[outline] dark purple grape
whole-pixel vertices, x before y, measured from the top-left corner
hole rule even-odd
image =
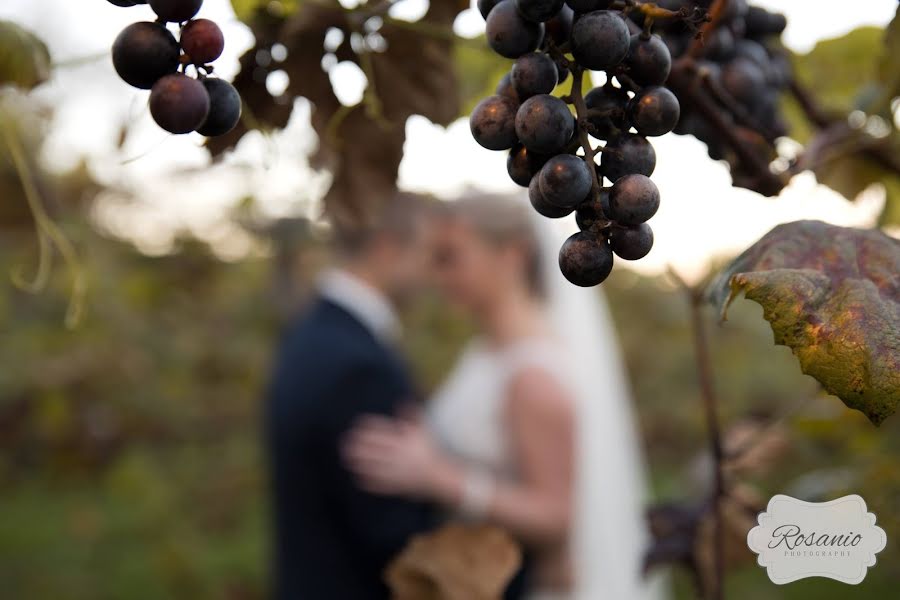
[[[521,102],[518,94],[513,86],[512,81],[511,73],[506,73],[498,83],[495,90],[495,94],[507,97],[514,101],[517,105]]]
[[[652,35],[646,38],[642,34],[636,34],[631,36],[629,51],[625,61],[629,69],[628,74],[631,79],[642,86],[663,84],[668,77],[671,69],[671,55],[668,48],[658,35]]]
[[[761,44],[755,41],[747,39],[740,39],[735,46],[735,56],[748,59],[765,71],[770,61],[769,55],[765,47]]]
[[[608,84],[591,90],[584,98],[586,106],[589,110],[611,111],[610,116],[589,117],[589,121],[596,130],[589,133],[600,139],[609,139],[618,134],[620,130],[626,129],[624,119],[626,106],[629,100],[628,93],[624,90]]]
[[[632,174],[621,178],[611,187],[609,199],[609,218],[623,225],[637,225],[650,219],[658,210],[660,199],[659,192],[655,184],[647,177],[643,175]]]
[[[705,53],[708,58],[720,61],[728,60],[734,56],[736,39],[734,34],[728,29],[724,27],[720,27],[713,30],[704,40],[705,49]]]
[[[613,252],[621,258],[627,260],[638,260],[644,257],[648,254],[652,247],[654,239],[652,230],[647,223],[642,223],[632,227],[614,227],[610,230],[609,237],[610,245]]]
[[[574,11],[567,5],[563,5],[560,11],[552,18],[545,23],[545,37],[552,40],[558,46],[568,42],[570,38],[574,19]]]
[[[107,0],[111,3],[119,7],[131,7],[137,4],[131,0]]]
[[[629,133],[625,133],[608,142],[601,156],[601,171],[605,178],[614,183],[623,176],[630,174],[638,174],[649,176],[653,173],[656,163],[656,156],[653,147],[644,137]]]
[[[549,55],[538,52],[534,52],[520,56],[513,65],[511,72],[511,81],[519,99],[523,100],[538,94],[549,94],[556,87],[558,74],[557,65]]]
[[[609,202],[609,188],[604,188],[600,190],[599,200],[595,199],[591,196],[578,206],[575,213],[576,222],[580,230],[585,231],[595,228],[602,223],[608,222]]]
[[[488,15],[493,8],[501,0],[477,0],[477,7],[484,19],[487,19]]]
[[[197,129],[198,133],[208,137],[223,135],[233,129],[241,118],[242,103],[240,95],[234,87],[227,81],[216,78],[205,78],[201,81],[210,96],[210,108],[208,116],[202,126]]]
[[[559,98],[545,94],[534,96],[524,101],[519,108],[515,118],[515,132],[521,142],[531,150],[539,153],[551,155],[559,153],[565,149],[574,132],[574,121],[573,116],[565,102]]]
[[[564,0],[514,0],[517,8],[521,16],[527,20],[538,23],[541,23],[549,20],[560,11],[564,4]]]
[[[616,12],[601,10],[592,12],[582,16],[575,21],[571,39],[573,56],[578,63],[591,70],[605,70],[619,65],[628,53],[631,35],[623,18]]]
[[[160,19],[164,21],[181,23],[192,19],[199,11],[204,0],[149,0],[150,6]]]
[[[565,67],[558,63],[557,62],[556,68],[557,66],[557,85],[562,84],[568,77],[570,73],[569,68]]]
[[[162,25],[150,22],[137,22],[127,27],[118,35],[112,47],[112,58],[115,69],[121,78],[128,84],[141,89],[150,89],[161,77],[175,72],[179,65],[179,46],[174,36]]]
[[[590,168],[582,158],[571,154],[560,154],[549,159],[538,174],[540,189],[542,195],[549,203],[563,208],[572,209],[582,203],[591,190],[592,184],[592,176]]]
[[[207,19],[197,19],[189,22],[182,28],[180,40],[182,48],[192,64],[205,65],[215,61],[222,53],[224,49],[224,35],[216,23]]]
[[[787,22],[784,15],[770,12],[763,8],[755,6],[750,6],[744,20],[746,28],[745,35],[750,38],[758,38],[775,35],[782,33],[786,26]]]
[[[489,46],[501,56],[512,59],[537,49],[543,37],[544,29],[543,24],[530,22],[522,18],[517,11],[514,0],[502,0],[489,12],[486,23],[486,35]]]
[[[194,131],[204,123],[210,111],[210,97],[203,84],[199,81],[180,73],[175,73],[161,78],[152,88],[149,102],[151,114],[158,125],[167,131],[176,134],[182,134]]]
[[[565,0],[566,5],[570,7],[576,14],[583,14],[598,10],[608,8],[611,0]]]
[[[515,183],[523,187],[528,187],[532,179],[546,162],[549,157],[529,151],[523,144],[516,144],[510,151],[507,160],[507,170],[510,177]]]
[[[758,94],[766,85],[765,73],[750,58],[738,57],[726,64],[722,70],[721,77],[721,84],[730,95],[743,104],[752,105]]]
[[[543,196],[540,190],[539,178],[536,174],[528,186],[528,193],[529,199],[534,209],[543,216],[549,218],[561,218],[571,214],[572,209],[559,207],[549,203]]]
[[[480,145],[490,150],[503,150],[510,149],[516,142],[516,112],[518,107],[516,103],[507,97],[498,95],[486,97],[473,110],[470,117],[470,128],[473,136]]]
[[[628,111],[630,120],[639,134],[646,136],[658,136],[670,132],[677,124],[680,114],[680,105],[676,96],[667,88],[659,86],[643,88],[629,103]]]
[[[596,234],[592,232],[577,232],[568,238],[563,244],[559,253],[559,268],[568,281],[582,287],[590,287],[602,283],[611,273],[614,261],[613,254],[605,237]]]

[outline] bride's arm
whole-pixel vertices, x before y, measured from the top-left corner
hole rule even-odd
[[[568,393],[553,376],[538,368],[523,369],[511,380],[506,408],[506,414],[515,462],[519,470],[516,479],[495,481],[489,494],[485,494],[483,510],[485,518],[506,527],[521,537],[540,543],[553,543],[563,540],[568,535],[572,511],[572,500],[574,480],[575,432],[573,403]],[[466,480],[471,474],[462,473],[459,477],[462,483],[454,483],[448,479],[444,489],[439,491],[446,501],[464,502]]]
[[[346,455],[351,467],[361,477],[363,485],[374,492],[425,497],[452,507],[478,510],[483,518],[503,526],[524,539],[539,543],[557,543],[568,535],[572,509],[572,490],[574,478],[574,411],[571,397],[552,375],[540,368],[522,369],[511,382],[506,410],[506,416],[518,472],[515,480],[497,480],[488,482],[462,464],[437,450],[426,430],[418,424],[375,417],[367,418],[348,440]]]

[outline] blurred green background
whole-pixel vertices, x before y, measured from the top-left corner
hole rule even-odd
[[[175,254],[151,258],[84,225],[65,227],[82,252],[89,285],[86,319],[74,332],[62,326],[68,294],[68,272],[57,268],[49,291],[35,297],[6,284],[0,287],[0,575],[4,598],[73,600],[189,598],[250,599],[266,597],[268,537],[266,479],[261,443],[260,407],[277,332],[295,295],[301,295],[320,254],[318,238],[299,222],[285,221],[259,234],[274,255],[223,263],[198,241],[184,240]],[[856,588],[821,579],[776,588],[751,560],[729,578],[729,598],[890,598],[900,583],[896,540],[900,532],[900,421],[894,417],[878,430],[833,398],[818,395],[816,382],[802,375],[788,349],[772,346],[772,336],[756,304],[738,301],[727,324],[711,328],[716,377],[726,423],[786,417],[788,449],[751,481],[765,498],[779,491],[814,499],[862,493],[888,533],[889,546],[863,584]],[[705,441],[690,339],[688,304],[682,292],[666,280],[643,278],[620,269],[604,288],[614,313],[631,376],[657,498],[675,500],[699,496]],[[425,299],[408,314],[411,348],[423,381],[430,387],[438,380],[468,332],[467,324],[443,311],[435,299]],[[8,211],[0,240],[0,273],[33,262],[33,232]],[[55,199],[69,199],[79,183],[57,180]],[[76,204],[57,208],[63,221],[75,219],[82,209]],[[682,598],[691,597],[688,578],[675,575]]]

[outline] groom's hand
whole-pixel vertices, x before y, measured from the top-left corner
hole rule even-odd
[[[456,483],[455,466],[440,452],[417,412],[408,412],[401,419],[370,415],[361,418],[346,436],[342,447],[343,455],[348,467],[356,476],[362,489],[378,494],[399,495],[437,500],[451,500],[445,496],[455,496]]]

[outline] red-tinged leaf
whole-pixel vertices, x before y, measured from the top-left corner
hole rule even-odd
[[[838,227],[815,221],[801,221],[777,226],[730,264],[711,285],[708,297],[725,313],[730,302],[741,293],[763,307],[764,317],[771,325],[776,343],[790,347],[799,360],[802,370],[819,381],[828,392],[839,397],[847,406],[861,411],[876,425],[895,412],[900,400],[900,242],[879,231]]]

